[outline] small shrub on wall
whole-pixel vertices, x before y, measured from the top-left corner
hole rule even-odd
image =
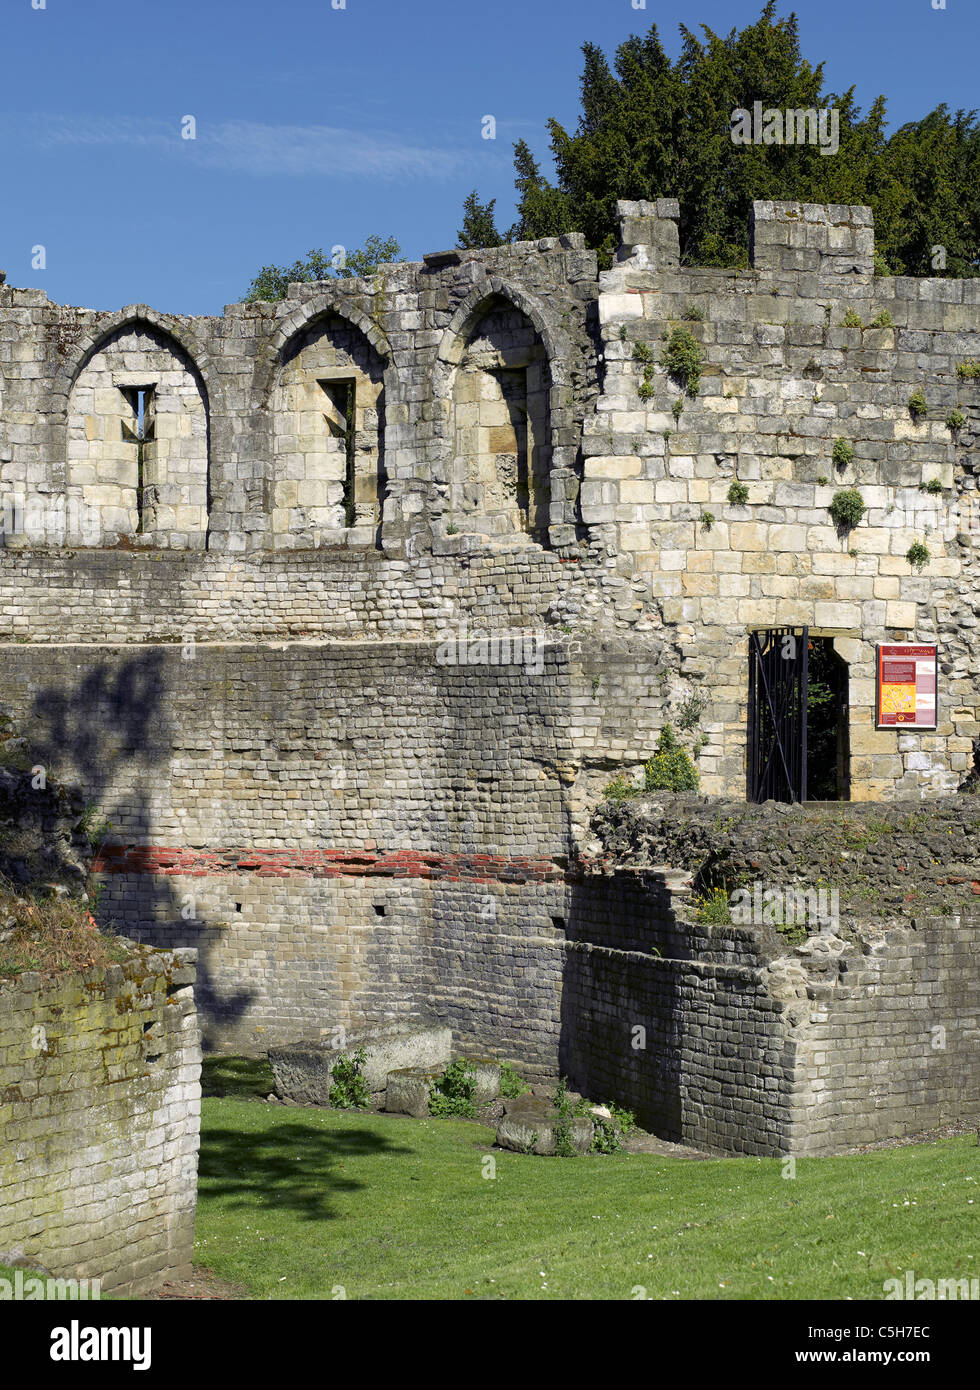
[[[699,775],[689,755],[678,743],[669,723],[663,729],[658,740],[657,750],[644,766],[644,791],[674,791],[697,790],[699,786]]]
[[[855,488],[841,490],[837,492],[831,502],[828,509],[835,524],[840,532],[848,532],[858,525],[866,509],[862,496]]]

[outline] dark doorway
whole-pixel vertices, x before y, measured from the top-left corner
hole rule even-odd
[[[807,714],[807,796],[809,800],[849,800],[848,671],[846,663],[834,649],[832,637],[810,637],[808,651]]]
[[[832,638],[811,636],[808,627],[772,629],[749,634],[750,683],[748,716],[747,795],[752,802],[771,800],[795,803],[810,800],[839,800],[848,798],[848,686],[846,665],[834,650]]]

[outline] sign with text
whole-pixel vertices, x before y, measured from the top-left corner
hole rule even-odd
[[[937,646],[921,644],[880,644],[877,649],[877,696],[876,727],[880,729],[901,726],[933,730],[937,725]]]

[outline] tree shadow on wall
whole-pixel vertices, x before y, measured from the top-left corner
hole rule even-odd
[[[222,1206],[233,1208],[273,1207],[292,1211],[305,1220],[326,1220],[340,1215],[329,1202],[332,1195],[362,1190],[366,1184],[341,1172],[345,1160],[383,1155],[390,1156],[414,1153],[413,1149],[396,1144],[366,1129],[349,1129],[333,1132],[310,1125],[288,1122],[258,1133],[240,1129],[203,1129],[199,1163],[199,1183],[202,1197],[223,1199]]]
[[[154,844],[154,803],[166,786],[174,747],[174,689],[167,683],[166,652],[156,647],[114,663],[102,659],[87,667],[75,684],[51,685],[36,692],[31,708],[28,735],[37,760],[63,781],[81,786],[85,801],[98,809],[112,825],[104,844],[134,847]],[[238,1021],[246,1012],[254,991],[240,989],[224,996],[217,991],[201,939],[206,924],[184,920],[172,878],[146,873],[130,876],[104,875],[108,887],[118,888],[122,897],[122,921],[108,904],[95,912],[101,926],[116,925],[124,935],[164,948],[195,945],[199,950],[195,990],[203,1032],[212,1011],[224,1021]]]

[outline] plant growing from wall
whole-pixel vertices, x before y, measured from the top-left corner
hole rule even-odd
[[[699,524],[706,533],[712,529],[715,521],[715,517],[713,513],[706,510],[702,510],[699,515]]]
[[[854,456],[854,446],[849,440],[843,437],[837,437],[834,442],[832,456],[834,464],[841,470],[845,469],[851,462]]]
[[[685,731],[691,731],[699,725],[701,717],[708,703],[707,695],[700,691],[696,691],[680,704],[676,717],[679,728]]]
[[[848,309],[844,315],[842,322],[842,326],[849,328],[863,328],[862,318],[852,309]]]
[[[450,1063],[440,1077],[436,1079],[430,1091],[429,1104],[430,1114],[437,1117],[475,1118],[477,1111],[474,1101],[477,1079],[475,1071],[463,1059]]]
[[[847,533],[858,525],[866,509],[862,496],[858,490],[852,488],[838,491],[827,508],[839,532]]]
[[[957,375],[960,380],[975,379],[980,378],[980,361],[971,359],[963,362],[957,365]]]
[[[873,328],[894,328],[894,321],[889,311],[885,309],[873,320],[869,323],[868,327]]]
[[[932,478],[925,484],[920,486],[920,490],[932,495],[941,495],[943,491],[943,486],[941,482],[938,478]]]
[[[928,403],[921,388],[917,388],[911,395],[908,400],[907,406],[913,421],[917,424],[925,417],[928,411]]]
[[[683,320],[690,322],[703,322],[705,317],[703,309],[699,306],[692,304],[688,304],[685,308],[681,316]]]
[[[910,547],[906,554],[906,559],[910,565],[917,573],[921,573],[931,559],[931,554],[929,550],[923,543],[916,541]]]
[[[690,756],[679,744],[670,725],[666,723],[659,737],[655,754],[646,763],[644,769],[644,791],[675,791],[697,790],[699,786],[699,774]]]
[[[682,397],[678,397],[673,403],[671,409],[675,422],[679,422],[684,406],[684,401]]]
[[[746,485],[736,478],[731,484],[728,490],[727,499],[730,505],[737,506],[744,506],[748,499],[749,491]]]
[[[945,423],[948,429],[953,433],[955,433],[962,429],[965,423],[965,415],[958,409],[953,409],[948,416]]]
[[[690,397],[695,397],[699,388],[703,364],[703,352],[701,347],[688,329],[679,326],[674,328],[667,338],[660,364],[669,376],[683,386],[686,394]]]
[[[695,915],[696,921],[713,924],[732,924],[731,912],[728,890],[723,887],[717,887],[701,895],[694,900]]]
[[[370,1091],[361,1070],[366,1060],[366,1052],[363,1046],[351,1052],[339,1057],[333,1067],[331,1078],[331,1086],[328,1097],[330,1105],[335,1108],[348,1110],[369,1108],[371,1098]]]

